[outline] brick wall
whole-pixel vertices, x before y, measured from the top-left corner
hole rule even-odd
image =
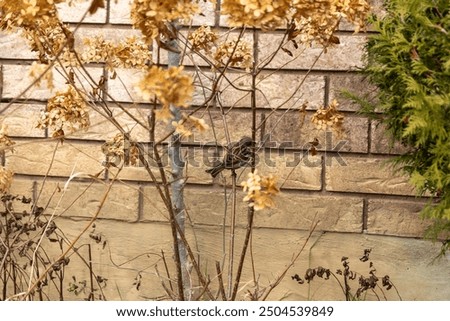
[[[276,208],[257,212],[253,242],[257,272],[265,283],[281,270],[304,240],[312,221],[316,218],[320,221],[310,243],[292,272],[302,274],[306,268],[321,265],[334,269],[339,268],[341,256],[348,256],[356,262],[365,248],[373,248],[372,258],[380,275],[387,273],[396,284],[403,299],[450,299],[448,260],[428,266],[440,246],[421,239],[427,224],[418,217],[425,200],[417,199],[407,179],[391,169],[387,160],[402,150],[399,146],[390,147],[381,127],[358,113],[358,107],[338,95],[341,89],[370,94],[373,90],[355,70],[362,65],[361,57],[367,33],[354,34],[349,25],[343,23],[339,31],[340,43],[320,56],[300,89],[295,91],[320,53],[317,47],[292,50],[297,57],[293,59],[281,51],[258,77],[257,120],[267,120],[258,133],[259,137],[269,140],[259,154],[258,170],[262,173],[274,173],[282,185]],[[18,35],[1,33],[0,38],[1,122],[9,126],[9,134],[16,142],[15,152],[6,157],[6,166],[15,172],[14,192],[39,197],[40,203],[48,205],[47,212],[59,215],[58,224],[69,238],[77,235],[97,209],[106,186],[101,180],[92,185],[84,177],[100,172],[104,158],[100,146],[116,134],[116,130],[98,113],[92,111],[89,131],[71,135],[62,145],[48,138],[47,131],[35,129],[39,113],[52,93],[47,88],[33,88],[10,104],[32,82],[26,75],[36,57]],[[154,186],[143,167],[127,167],[120,174],[121,181],[113,187],[95,229],[108,241],[107,250],[94,243],[95,269],[110,280],[110,285],[104,289],[108,299],[142,299],[160,295],[162,291],[152,265],[159,260],[150,253],[170,252],[170,236],[166,213]],[[217,140],[222,144],[226,142],[223,118],[218,108],[200,109],[208,124],[216,130],[199,134],[183,143],[188,159],[187,172],[186,203],[192,224],[188,231],[211,270],[215,259],[221,259],[223,213],[224,209],[224,182],[219,179],[213,180],[205,171],[203,143]],[[119,40],[138,32],[130,26],[128,0],[109,0],[106,7],[85,20],[76,35],[78,45],[83,37],[100,34],[109,39]],[[223,83],[220,99],[227,110],[226,120],[232,141],[251,133],[250,95]],[[141,73],[131,70],[120,70],[118,78],[107,81],[107,92],[134,116],[145,122],[149,108],[134,89]],[[336,284],[318,281],[302,287],[287,278],[274,293],[272,299],[343,299]],[[330,133],[317,132],[310,121],[314,110],[336,98],[340,103],[340,109],[345,116],[345,136],[340,139]],[[260,62],[275,49],[281,36],[281,30],[244,36],[255,45],[254,57]],[[183,62],[188,72],[195,74],[196,68],[202,69],[204,75],[194,77],[197,86],[193,107],[203,102],[201,84],[206,85],[211,71],[204,62],[186,57]],[[132,137],[147,143],[149,134],[110,100],[111,109],[121,125],[132,130]],[[209,4],[204,4],[204,14],[194,18],[193,25],[207,24],[224,32],[224,19]],[[60,12],[65,22],[77,23],[90,3],[82,2],[73,8],[60,4]],[[250,76],[236,71],[228,76],[240,87],[250,86]],[[100,63],[87,67],[95,79],[107,73]],[[321,142],[317,156],[308,155],[309,142],[315,138]],[[144,285],[138,292],[132,283],[138,272],[144,270]],[[73,173],[83,173],[71,182],[67,191],[56,191]],[[305,121],[298,108],[308,101]],[[239,214],[238,225],[245,227],[245,214]],[[244,281],[251,280],[250,267],[246,267]],[[157,131],[158,138],[168,131],[164,126]],[[58,89],[64,86],[62,79],[55,76]],[[290,96],[287,105],[272,110]],[[114,169],[101,178],[105,181],[114,174]],[[239,203],[240,213],[245,213],[246,204]],[[80,266],[71,268],[81,273],[87,269]],[[287,146],[281,153],[279,146]],[[40,192],[45,177],[45,188]],[[83,242],[93,242],[86,237]],[[376,8],[380,1],[373,1]]]

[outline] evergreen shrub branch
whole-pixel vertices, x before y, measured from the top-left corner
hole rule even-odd
[[[382,17],[373,17],[373,24],[377,33],[370,37],[366,47],[366,66],[364,71],[371,83],[377,86],[379,103],[375,105],[365,104],[363,109],[374,115],[380,109],[383,113],[380,121],[386,125],[390,138],[408,147],[408,151],[396,158],[394,162],[409,174],[411,181],[421,195],[431,195],[430,201],[422,212],[424,217],[433,219],[435,223],[429,230],[429,235],[435,239],[447,239],[444,244],[448,244],[450,228],[450,69],[450,6],[448,0],[391,0],[385,2],[386,14]]]

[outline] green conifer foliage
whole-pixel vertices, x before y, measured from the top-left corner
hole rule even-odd
[[[447,240],[444,244],[448,247],[448,238],[450,230],[450,12],[450,2],[446,0],[390,0],[385,2],[386,14],[380,18],[373,17],[373,23],[377,33],[370,37],[367,46],[367,65],[365,72],[370,80],[379,88],[379,103],[371,109],[373,113],[380,108],[383,112],[382,121],[386,126],[394,141],[399,141],[410,149],[395,160],[402,167],[410,176],[412,182],[420,193],[434,196],[423,212],[425,217],[434,219],[435,223],[430,232],[433,237],[444,236]]]

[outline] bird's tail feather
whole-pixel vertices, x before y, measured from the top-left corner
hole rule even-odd
[[[222,167],[224,166],[219,165],[214,167],[213,167],[205,171],[210,174],[211,174],[214,179],[224,168]]]

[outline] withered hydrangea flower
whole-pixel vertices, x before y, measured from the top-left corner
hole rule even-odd
[[[243,40],[239,40],[235,39],[226,41],[220,44],[214,54],[214,58],[218,63],[218,67],[222,67],[228,64],[230,67],[245,68],[248,72],[253,64],[252,46],[247,42]]]
[[[276,1],[268,0],[224,0],[222,4],[222,10],[223,14],[228,15],[228,24],[231,26],[238,27],[242,26],[259,27],[265,30],[272,30],[280,26],[284,23],[286,15],[289,14],[290,8],[290,0],[280,0]]]
[[[336,100],[333,100],[331,104],[327,107],[323,106],[318,109],[313,116],[311,120],[312,122],[318,130],[326,130],[330,128],[336,133],[340,136],[343,134],[343,127],[344,115],[340,114],[337,108],[338,104]]]
[[[222,4],[222,12],[228,16],[228,24],[233,27],[239,27],[243,26],[254,27],[259,27],[263,30],[271,30],[282,26],[290,21],[294,22],[294,32],[291,33],[290,38],[298,37],[296,40],[302,43],[311,44],[314,42],[324,46],[328,46],[338,42],[337,38],[331,36],[337,28],[342,18],[344,18],[355,25],[355,31],[357,32],[365,26],[366,20],[369,13],[370,7],[367,0],[282,0],[275,1],[265,0],[224,0]]]
[[[144,36],[147,43],[151,44],[153,40],[158,39],[162,36],[168,39],[172,39],[174,37],[173,30],[169,27],[170,22],[177,20],[185,20],[190,19],[192,15],[198,11],[198,6],[193,0],[169,0],[165,1],[153,0],[133,0],[131,7],[131,18],[133,26],[141,31]]]
[[[268,207],[274,207],[275,204],[273,199],[275,195],[279,194],[279,190],[276,185],[276,181],[274,177],[270,175],[266,177],[262,177],[255,172],[253,173],[248,173],[248,180],[241,183],[244,192],[248,192],[247,193],[243,200],[249,202],[249,206],[254,208],[255,211],[261,210]]]
[[[162,103],[162,108],[156,111],[157,118],[167,121],[172,117],[170,110],[170,105],[177,107],[188,107],[192,97],[194,89],[192,77],[183,73],[183,66],[175,67],[171,67],[168,69],[164,69],[153,65],[146,73],[143,78],[139,83],[139,87],[142,97],[146,100],[152,100],[155,96]]]
[[[84,63],[99,62],[105,62],[107,67],[110,71],[114,71],[115,68],[144,68],[151,60],[152,56],[148,46],[144,41],[135,37],[126,38],[125,41],[116,44],[115,42],[103,39],[100,35],[95,37],[84,39],[85,49],[81,56],[81,58]]]
[[[118,133],[111,139],[107,141],[103,144],[101,148],[103,154],[109,159],[103,164],[106,166],[117,166],[128,157],[128,164],[134,166],[138,165],[139,161],[139,148],[134,140],[126,139],[124,133]]]
[[[86,130],[90,124],[89,116],[87,106],[85,100],[79,92],[70,84],[65,92],[57,92],[56,95],[48,100],[47,106],[46,110],[41,112],[40,120],[38,121],[37,128],[49,128],[53,130],[52,137],[60,137],[78,130]],[[66,131],[70,131],[67,134]]]
[[[210,52],[215,43],[218,38],[217,34],[208,26],[201,26],[189,35],[188,39],[192,45],[192,49],[196,51],[204,50],[207,54]]]
[[[182,136],[187,137],[191,136],[194,129],[200,132],[203,132],[210,128],[209,127],[206,123],[204,119],[202,119],[184,114],[183,115],[182,119],[177,122],[173,121],[171,125],[175,127],[175,131]]]
[[[66,0],[0,0],[0,12],[2,12],[2,16],[0,18],[0,30],[11,30],[18,27],[27,27],[34,28],[36,20],[48,20],[56,16],[56,9],[55,4],[63,2]]]

